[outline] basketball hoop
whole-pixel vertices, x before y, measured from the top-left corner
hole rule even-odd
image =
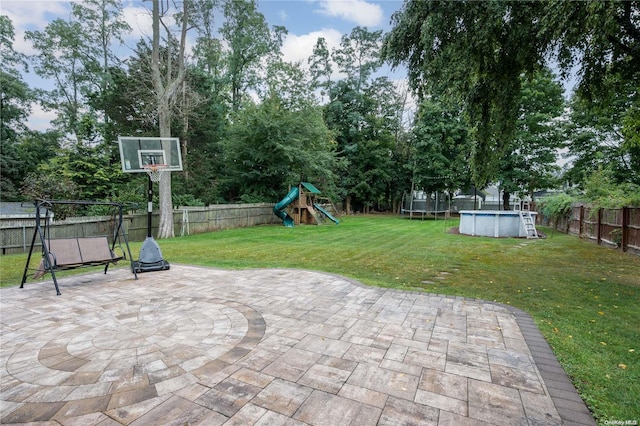
[[[149,165],[144,165],[143,167],[150,178],[152,182],[159,182],[164,172],[168,171],[168,166],[164,164],[153,164]]]

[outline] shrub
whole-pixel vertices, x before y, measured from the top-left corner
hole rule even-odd
[[[640,207],[640,186],[630,182],[617,183],[613,178],[611,170],[605,169],[601,169],[591,174],[585,182],[585,197],[589,204],[593,206],[593,210],[596,211],[600,208],[605,208],[614,209],[624,207]]]
[[[573,204],[578,200],[570,195],[562,193],[539,200],[538,204],[540,207],[540,211],[546,216],[556,221],[563,218],[569,218]]]

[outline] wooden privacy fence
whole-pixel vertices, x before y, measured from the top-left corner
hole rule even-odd
[[[279,219],[272,213],[273,204],[267,203],[256,203],[254,204],[230,204],[212,205],[205,207],[180,207],[174,210],[174,232],[176,236],[197,234],[224,229],[279,223]],[[146,238],[147,228],[147,214],[131,216],[127,229],[127,234],[130,241],[142,241]],[[155,212],[152,219],[152,235],[156,235],[159,221],[159,214]]]
[[[280,219],[273,214],[273,204],[267,203],[257,203],[255,204],[236,204],[214,205],[206,207],[180,207],[174,210],[173,216],[174,222],[174,231],[176,236],[202,233],[223,229],[281,223]],[[2,217],[0,221],[0,249],[2,254],[27,252],[34,232],[35,218],[24,215],[20,217]],[[53,221],[50,227],[51,238],[89,237],[110,235],[113,225],[111,217],[85,217],[69,218],[62,221]],[[147,233],[147,213],[142,213],[124,215],[123,221],[129,241],[143,241]],[[152,215],[152,233],[156,236],[159,219],[158,211]]]
[[[624,251],[640,255],[640,208],[626,207],[618,209],[592,209],[586,206],[574,206],[569,216],[558,220],[551,224],[556,230],[584,238],[604,246],[616,248],[620,248]]]

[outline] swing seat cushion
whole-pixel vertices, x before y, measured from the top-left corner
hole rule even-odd
[[[107,262],[111,262],[115,260],[113,252],[110,250],[108,241],[106,237],[92,237],[90,238],[78,238],[78,246],[83,264],[98,262],[100,263]]]
[[[116,256],[114,252],[110,249],[108,241],[106,237],[81,237],[78,238],[52,239],[48,241],[48,249],[50,257],[53,262],[52,269],[59,270],[72,269],[83,266],[96,266],[114,263],[123,258],[122,256]],[[37,271],[34,275],[35,278],[42,276],[51,269],[46,265],[47,258],[46,254],[41,261]]]

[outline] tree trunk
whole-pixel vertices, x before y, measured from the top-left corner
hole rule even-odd
[[[172,74],[172,56],[170,51],[167,57],[165,75],[161,72],[160,55],[160,19],[159,0],[153,0],[152,19],[153,36],[152,45],[152,62],[151,66],[153,87],[155,93],[159,123],[160,137],[171,137],[171,101],[176,95],[185,77],[184,64],[184,54],[186,42],[188,14],[187,9],[187,2],[183,2],[182,26],[175,78]],[[170,238],[174,236],[172,195],[171,186],[171,173],[164,173],[161,178],[159,184],[160,220],[157,238]]]
[[[183,120],[183,139],[181,142],[180,146],[182,154],[182,158],[184,171],[184,177],[185,181],[189,182],[190,176],[188,170],[187,160],[188,146],[189,122],[189,113],[191,109],[189,104],[187,105],[188,100],[186,94],[186,79],[182,83],[182,96]]]
[[[162,174],[159,184],[159,196],[160,212],[158,232],[157,238],[170,238],[174,237],[173,211],[172,199],[171,176],[170,171]],[[170,137],[170,126],[171,114],[168,100],[165,99],[165,102],[158,106],[159,121],[160,127],[160,137]]]
[[[348,195],[346,198],[345,203],[345,210],[347,215],[351,215],[352,214],[351,203],[351,196]]]
[[[503,210],[510,210],[510,192],[509,192],[505,190],[503,192]]]

